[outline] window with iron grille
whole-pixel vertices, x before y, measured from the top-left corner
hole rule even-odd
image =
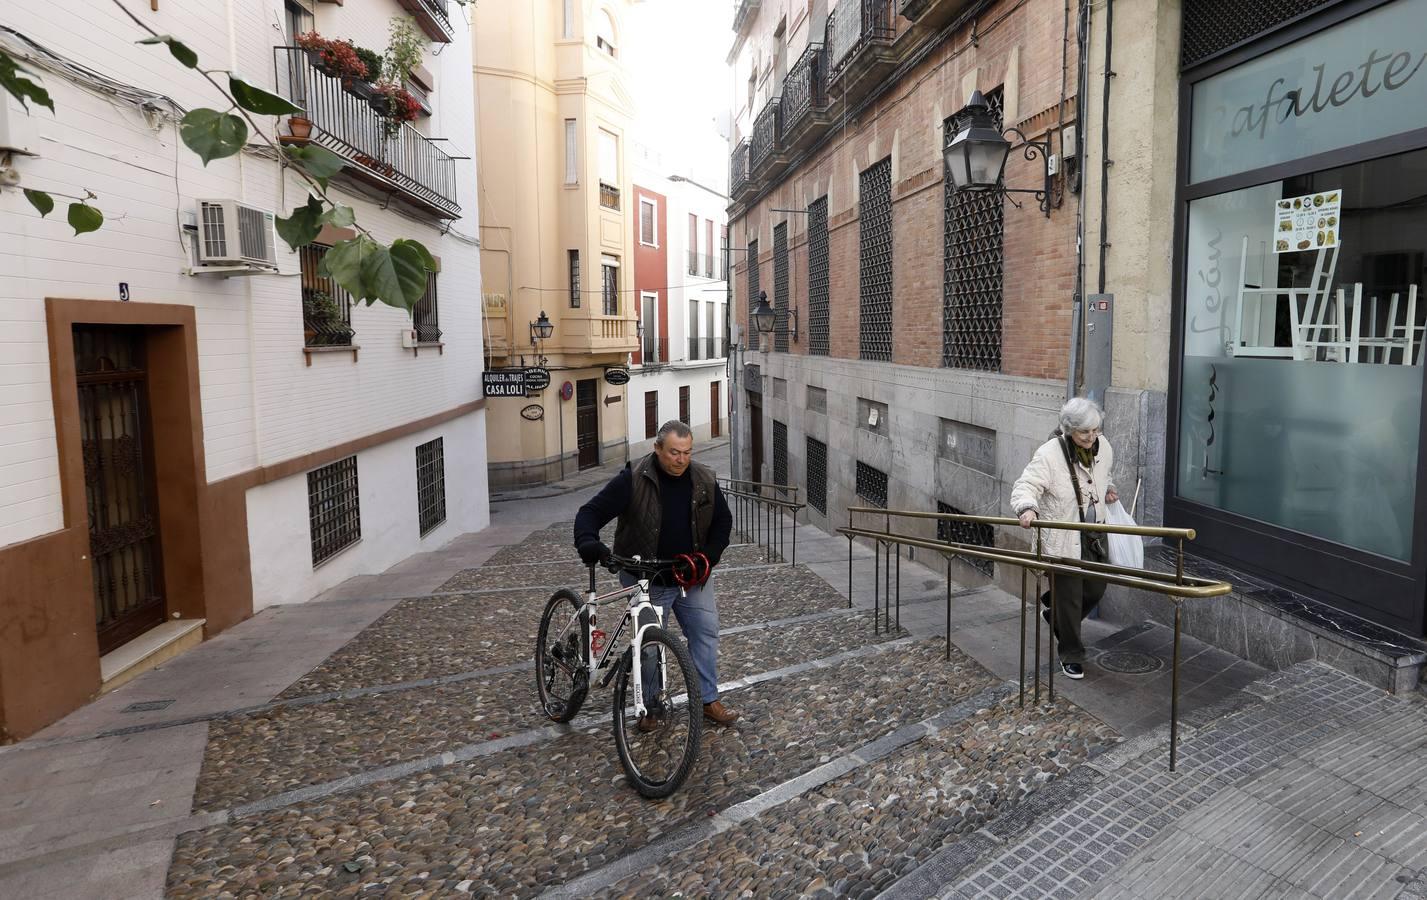
[[[857,496],[871,505],[886,508],[888,504],[888,477],[886,473],[858,460],[856,464],[855,487]]]
[[[775,352],[787,352],[789,343],[788,326],[789,313],[788,308],[789,268],[786,223],[780,223],[773,230],[774,304],[775,313],[774,348]]]
[[[756,240],[748,242],[747,259],[747,278],[749,309],[749,318],[747,324],[750,332],[757,332],[752,317],[752,313],[757,306],[760,289],[760,282],[758,258],[758,243]],[[750,334],[750,338],[756,339],[756,334]]]
[[[361,536],[357,464],[356,456],[351,456],[310,472],[307,476],[309,503],[310,540],[313,565],[317,566],[359,540]]]
[[[580,253],[578,249],[567,250],[568,255],[570,298],[570,308],[581,308],[581,286]]]
[[[826,502],[827,490],[827,448],[825,444],[809,436],[806,440],[806,488],[808,504],[823,514],[827,514]]]
[[[778,485],[788,485],[787,444],[787,428],[785,423],[774,420],[772,434],[773,470],[773,482]]]
[[[808,253],[809,353],[813,355],[829,355],[829,258],[827,198],[823,196],[808,206]]]
[[[603,302],[603,314],[610,316],[619,315],[618,266],[606,263],[602,266],[603,274],[602,292]]]
[[[660,423],[658,417],[658,390],[645,392],[644,403],[644,408],[646,439],[656,438]]]
[[[439,437],[431,441],[417,446],[415,451],[416,457],[418,504],[420,534],[424,536],[446,520],[446,504],[444,470],[444,449],[443,438]]]
[[[999,372],[1001,363],[1004,207],[1002,196],[994,191],[954,191],[949,177],[944,186],[943,366]],[[1002,125],[1003,94],[999,87],[986,97],[998,130]],[[945,120],[944,145],[949,145],[965,117],[965,110]]]
[[[686,385],[679,387],[679,420],[686,425],[690,425],[690,387]]]
[[[891,362],[892,358],[892,321],[893,317],[891,164],[889,157],[863,171],[860,176],[859,323],[859,356],[864,360]]]
[[[995,545],[993,525],[944,519],[937,522],[937,540],[993,548]],[[990,560],[961,557],[962,561],[967,563],[987,575],[992,575],[994,571],[994,563]],[[950,505],[937,501],[937,513],[964,515],[963,511]]]
[[[417,333],[417,340],[421,343],[435,343],[440,341],[442,333],[439,327],[439,312],[437,282],[438,273],[432,271],[428,276],[427,290],[413,309],[413,326]]]
[[[321,262],[329,248],[318,244],[310,244],[299,248],[301,290],[305,346],[350,346],[354,335],[351,325],[351,296],[333,280],[319,274]]]

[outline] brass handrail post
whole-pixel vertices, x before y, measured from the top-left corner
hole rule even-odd
[[[1036,615],[1034,625],[1034,632],[1033,705],[1040,705],[1041,618],[1039,611],[1041,570],[1037,570],[1035,580],[1035,599]],[[1042,530],[1036,525],[1036,556],[1039,560],[1043,553]]]
[[[1050,623],[1048,639],[1048,667],[1047,671],[1048,681],[1048,701],[1053,704],[1055,700],[1055,673],[1058,648],[1056,631],[1058,619],[1057,614],[1057,579],[1055,573],[1048,575],[1050,600]]]
[[[896,624],[895,629],[900,634],[900,553],[899,549],[895,549],[896,557],[895,587],[896,595]]]
[[[947,573],[946,578],[946,658],[949,662],[951,654],[951,633],[952,629],[951,594],[951,557],[947,556],[945,560]]]
[[[881,539],[874,539],[874,635],[880,635],[880,586],[881,578],[880,563]]]
[[[1172,670],[1171,727],[1170,742],[1170,757],[1169,768],[1172,773],[1176,770],[1177,758],[1179,681],[1179,666],[1181,623],[1181,602],[1177,597],[1174,601],[1174,632]]]
[[[853,537],[849,532],[848,537],[848,609],[854,608],[853,595],[853,559],[854,541]]]
[[[1021,567],[1020,643],[1019,696],[1019,706],[1023,709],[1025,704],[1026,626],[1027,577],[1028,571],[1025,567]]]

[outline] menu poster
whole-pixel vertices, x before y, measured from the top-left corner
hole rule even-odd
[[[1332,190],[1298,197],[1276,200],[1275,214],[1274,253],[1292,252],[1337,247],[1340,227],[1341,190]]]

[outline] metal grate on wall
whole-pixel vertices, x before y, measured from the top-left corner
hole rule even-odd
[[[954,191],[950,178],[945,179],[944,196],[943,366],[999,372],[1001,366],[1004,206],[1001,195],[995,192]],[[998,130],[1002,127],[1003,94],[999,87],[986,96]],[[945,120],[944,143],[949,146],[965,114],[965,110]]]
[[[829,256],[827,198],[823,197],[808,205],[808,291],[809,313],[808,319],[809,353],[813,355],[829,355]]]
[[[788,485],[787,427],[785,423],[773,420],[772,427],[773,483],[779,485]]]
[[[305,341],[305,346],[349,346],[355,333],[351,326],[351,295],[333,280],[320,274],[322,262],[329,248],[325,245],[309,244],[299,248],[300,279]]]
[[[892,358],[892,324],[893,320],[891,162],[889,157],[863,171],[860,176],[859,321],[859,357],[864,360],[891,362]]]
[[[774,297],[775,320],[774,347],[775,352],[787,352],[789,348],[789,267],[787,233],[787,223],[781,223],[774,227],[773,236]]]
[[[988,524],[948,520],[937,520],[937,540],[943,541],[994,548],[994,527]],[[992,561],[961,556],[962,560],[988,576],[993,574],[994,565]],[[937,501],[937,513],[965,515],[963,511],[953,506]]]
[[[417,487],[420,534],[424,536],[447,519],[444,471],[444,451],[443,438],[439,437],[416,447]]]
[[[351,456],[307,473],[312,561],[315,567],[361,539],[357,463],[357,456]]]
[[[827,448],[825,444],[809,436],[806,440],[806,488],[808,504],[824,515],[827,513],[826,501],[827,493]]]
[[[856,464],[855,486],[857,496],[872,505],[883,508],[888,506],[888,477],[886,473],[858,460]]]
[[[1336,0],[1257,0],[1251,3],[1240,0],[1186,0],[1183,7],[1181,68],[1188,68],[1214,55],[1320,7],[1329,5]]]
[[[428,276],[427,290],[412,310],[413,325],[417,333],[417,340],[422,343],[438,343],[443,335],[439,325],[439,308],[437,282],[438,274],[432,271]]]
[[[747,259],[747,281],[749,304],[749,313],[748,326],[750,330],[755,329],[752,314],[758,303],[759,294],[761,289],[758,256],[758,242],[756,240],[748,242]],[[756,333],[749,336],[756,339]]]

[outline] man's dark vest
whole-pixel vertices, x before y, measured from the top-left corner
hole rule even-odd
[[[652,453],[632,466],[630,503],[618,519],[613,550],[615,554],[623,556],[638,555],[646,559],[657,558],[663,511],[661,501],[656,456]],[[704,547],[714,514],[716,490],[716,477],[712,469],[692,461],[688,470],[692,480],[691,529],[694,539],[694,552]]]

